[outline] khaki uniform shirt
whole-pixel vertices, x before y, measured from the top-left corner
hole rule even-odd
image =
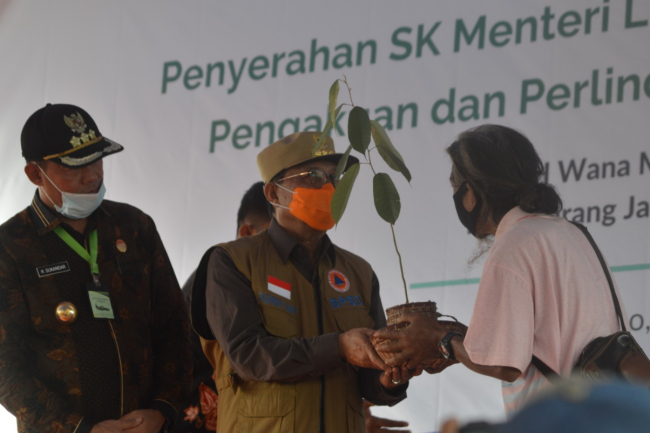
[[[343,361],[338,350],[338,333],[357,327],[382,328],[385,322],[376,276],[368,264],[360,258],[333,245],[326,235],[323,241],[318,263],[313,264],[307,250],[289,235],[274,219],[268,231],[208,250],[198,270],[192,297],[192,312],[195,330],[206,340],[217,340],[208,356],[216,365],[219,396],[218,429],[246,432],[279,431],[347,432],[364,431],[361,397],[380,405],[392,405],[404,399],[407,385],[388,391],[378,382],[382,371],[352,367]],[[275,392],[269,401],[269,387]],[[231,405],[228,399],[238,402]]]

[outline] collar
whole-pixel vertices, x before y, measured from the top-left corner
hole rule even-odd
[[[44,204],[40,198],[39,191],[37,188],[29,209],[32,219],[36,227],[38,235],[41,236],[49,232],[62,223],[57,215],[53,212]]]
[[[38,236],[41,236],[51,231],[62,223],[62,221],[57,214],[48,208],[41,200],[38,189],[37,188],[30,206],[28,208],[33,222],[36,227]],[[101,203],[98,209],[103,213],[109,216],[110,215],[103,202]],[[92,218],[98,212],[96,211],[88,218]]]
[[[270,239],[277,251],[284,264],[286,264],[292,252],[301,244],[294,238],[273,218],[267,232]],[[323,238],[321,250],[327,253],[333,265],[335,265],[336,254],[335,253],[335,249],[327,233]]]

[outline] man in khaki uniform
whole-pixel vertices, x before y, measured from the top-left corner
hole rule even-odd
[[[359,257],[332,244],[325,232],[335,225],[329,209],[336,182],[334,175],[336,165],[342,155],[335,153],[331,137],[325,140],[316,157],[312,157],[311,150],[319,137],[318,133],[304,132],[291,135],[269,146],[258,155],[258,166],[265,184],[265,196],[275,209],[274,218],[268,230],[260,234],[213,247],[205,254],[197,271],[192,294],[192,312],[194,327],[203,339],[207,356],[215,367],[215,376],[219,399],[217,432],[365,432],[362,397],[378,405],[392,405],[404,399],[408,380],[411,376],[406,369],[389,369],[377,355],[368,341],[373,329],[386,326],[377,279],[369,264]],[[350,156],[348,165],[359,161]]]

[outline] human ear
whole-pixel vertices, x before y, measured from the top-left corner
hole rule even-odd
[[[35,185],[39,186],[43,186],[44,183],[41,172],[35,164],[29,163],[24,167],[24,171],[30,181]]]
[[[252,226],[248,224],[244,223],[239,227],[238,232],[238,238],[250,236],[254,234],[254,230]]]
[[[267,182],[264,186],[264,194],[267,200],[271,203],[279,204],[279,199],[277,193],[277,189],[276,185],[270,182]]]
[[[474,194],[473,188],[469,183],[466,183],[467,189],[463,197],[463,207],[464,207],[466,211],[471,212],[474,208],[475,207],[477,202],[475,192]]]

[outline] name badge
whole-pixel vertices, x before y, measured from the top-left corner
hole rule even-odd
[[[114,319],[114,315],[112,306],[109,295],[108,288],[103,284],[98,287],[93,283],[88,283],[87,286],[89,298],[94,317],[97,319]]]
[[[64,262],[57,263],[36,268],[39,278],[42,278],[48,276],[66,272],[70,272],[70,268],[68,262],[64,260]]]

